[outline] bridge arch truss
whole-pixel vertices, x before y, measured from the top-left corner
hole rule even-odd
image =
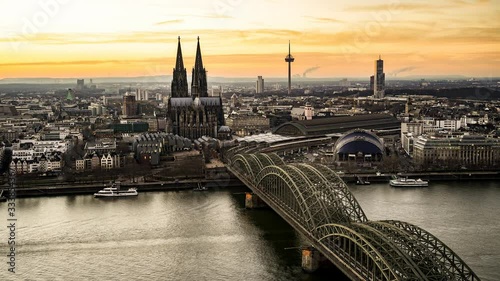
[[[336,173],[324,165],[308,164],[285,164],[281,158],[275,154],[234,154],[229,161],[229,169],[251,189],[310,241],[322,253],[353,280],[430,280],[434,281],[457,280],[480,280],[465,262],[448,247],[433,235],[417,226],[402,221],[370,221],[347,186]]]

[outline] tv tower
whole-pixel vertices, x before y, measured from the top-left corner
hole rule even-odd
[[[292,61],[293,63],[295,59],[294,58],[291,54],[291,45],[289,40],[289,53],[285,60],[288,64],[288,93],[290,96],[291,92],[291,67]]]

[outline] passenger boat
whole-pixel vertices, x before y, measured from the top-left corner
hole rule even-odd
[[[138,194],[137,189],[135,188],[130,188],[126,190],[122,190],[119,183],[111,183],[110,187],[106,187],[96,193],[94,193],[94,197],[97,198],[113,198],[124,197],[137,196]]]
[[[428,187],[428,181],[426,181],[419,179],[414,180],[416,179],[400,178],[390,180],[390,185],[394,187]]]

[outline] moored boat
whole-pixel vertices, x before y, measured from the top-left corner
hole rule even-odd
[[[416,179],[400,178],[402,177],[399,178],[390,180],[390,185],[394,187],[427,187],[428,185],[428,181],[425,181],[421,179]]]
[[[106,187],[96,193],[94,193],[94,197],[99,198],[111,198],[124,197],[137,196],[138,194],[137,189],[135,188],[130,188],[126,190],[122,190],[119,183],[114,183],[114,182],[108,187]]]

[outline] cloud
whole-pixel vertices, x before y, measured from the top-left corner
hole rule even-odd
[[[66,66],[73,65],[71,66],[80,65],[99,65],[103,64],[124,65],[131,64],[138,63],[136,64],[149,63],[155,63],[167,60],[166,58],[150,58],[146,59],[129,60],[131,59],[123,60],[83,60],[61,61],[49,61],[27,62],[0,63],[0,67],[8,67],[37,66]]]
[[[451,0],[452,3],[460,5],[468,5],[466,6],[481,4],[486,4],[490,3],[490,0]]]
[[[232,49],[248,49],[255,53],[263,52],[266,46],[275,46],[280,42],[286,42],[292,39],[292,45],[304,48],[319,48],[323,50],[328,47],[340,47],[348,45],[354,45],[360,37],[366,35],[362,26],[350,26],[342,31],[310,31],[306,32],[284,29],[211,30],[213,29],[199,30],[140,31],[113,34],[109,33],[75,33],[71,34],[49,33],[41,33],[31,36],[21,37],[0,37],[0,43],[9,43],[16,41],[38,45],[63,45],[69,48],[73,45],[118,44],[171,44],[177,42],[177,38],[180,34],[186,43],[194,41],[198,35],[202,36],[205,45],[218,45],[223,37],[224,45],[217,49],[226,52]],[[437,22],[428,25],[422,24],[397,24],[383,30],[376,36],[368,36],[369,45],[378,44],[400,44],[401,48],[408,47],[412,48],[418,45],[437,47],[441,45],[462,43],[473,45],[488,44],[496,44],[500,42],[499,26],[493,23],[489,26],[479,26],[449,27]],[[462,47],[453,45],[456,48]]]
[[[455,7],[451,4],[439,4],[417,3],[394,3],[392,4],[388,4],[366,5],[359,5],[347,7],[344,11],[351,12],[368,12],[391,11],[425,11],[431,13],[440,13],[441,9],[445,9]]]
[[[173,20],[169,20],[156,23],[154,24],[157,25],[165,25],[176,24],[184,22],[184,20],[180,19],[177,19]]]
[[[325,23],[343,23],[343,21],[336,19],[332,18],[320,17],[306,16],[304,17],[312,20],[316,22]]]
[[[154,43],[167,42],[170,40],[173,42],[177,40],[178,32],[165,32],[148,31],[146,32],[109,33],[75,33],[71,34],[53,33],[38,33],[34,35],[22,36],[13,36],[0,38],[0,42],[10,42],[13,40],[17,40],[32,43],[50,45],[56,45],[63,44],[61,45],[76,44],[99,44],[122,43]]]
[[[399,1],[388,4],[360,5],[349,6],[343,10],[347,12],[366,12],[370,13],[377,12],[388,12],[396,14],[403,12],[416,12],[424,14],[449,14],[451,10],[455,9],[468,8],[468,6],[473,6],[477,7],[479,5],[483,6],[490,3],[490,0],[445,0],[447,1],[409,2],[403,3]]]
[[[205,37],[212,37],[218,41],[222,38],[225,40],[231,40],[235,38],[260,38],[264,37],[267,39],[279,37],[287,38],[300,36],[303,32],[283,29],[266,29],[244,30],[216,30],[209,29],[205,30],[186,30],[164,31],[144,31],[121,33],[75,33],[71,34],[49,33],[40,33],[28,36],[20,36],[0,37],[0,42],[10,42],[13,40],[49,45],[88,44],[94,44],[127,43],[133,44],[142,43],[162,43],[177,42],[177,38],[179,34],[187,38],[192,37],[194,41],[197,36],[201,34]]]
[[[204,14],[200,15],[194,14],[176,14],[172,16],[184,18],[196,18],[215,19],[231,19],[234,17],[226,15],[222,14]]]
[[[62,61],[56,56],[37,62],[13,62],[0,64],[0,78],[11,77],[35,77],[39,76],[62,77],[133,76],[164,75],[170,75],[175,62],[175,56],[168,57],[160,55],[156,57],[107,60],[109,59],[68,60]],[[411,67],[403,64],[409,62],[410,53],[392,53],[384,56],[386,68],[409,71],[413,67],[420,70],[414,74],[446,74],[455,73],[469,75],[487,75],[496,76],[500,74],[494,66],[498,58],[498,53],[476,53],[472,51],[468,53],[459,53],[455,52],[451,54],[427,53],[424,61],[412,61]],[[210,55],[204,54],[204,63],[211,76],[244,77],[250,77],[261,75],[272,77],[278,76],[282,78],[286,76],[284,57],[283,53],[271,53],[255,54],[236,53],[221,55]],[[347,63],[341,53],[313,52],[298,52],[293,54],[297,59],[293,67],[296,73],[298,69],[305,69],[320,62],[322,67],[316,71],[315,76],[322,77],[342,76],[369,77],[373,70],[373,61],[377,56],[370,54],[360,54],[355,57],[355,63]],[[194,62],[194,56],[184,56],[185,65],[190,69]]]
[[[208,14],[206,15],[193,15],[193,17],[207,18],[212,19],[230,19],[234,18],[231,16],[220,14]]]

